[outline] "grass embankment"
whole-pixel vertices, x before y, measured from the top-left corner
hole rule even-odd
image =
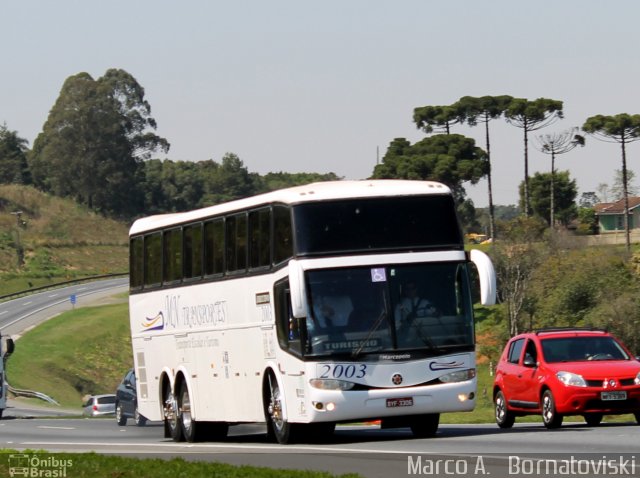
[[[70,200],[56,197],[43,193],[31,187],[16,185],[0,185],[0,295],[88,276],[128,271],[128,241],[127,236],[128,224],[105,218]]]
[[[142,459],[100,455],[93,453],[66,454],[59,453],[53,454],[38,452],[37,456],[44,464],[31,469],[42,474],[24,476],[72,476],[76,478],[144,478],[148,477],[159,478],[187,477],[192,478],[209,478],[213,477],[228,478],[330,478],[334,477],[349,478],[357,478],[361,475],[351,473],[342,475],[336,475],[326,472],[276,469],[248,466],[236,466],[219,463],[188,461],[178,458],[169,460],[157,459]],[[22,451],[18,452],[14,450],[0,450],[0,476],[10,476],[10,467],[15,465],[18,459],[14,458],[10,462],[10,456],[15,453],[35,455],[37,454]],[[61,474],[52,474],[59,470]],[[51,467],[46,465],[52,463]],[[62,474],[65,469],[66,473]]]
[[[124,303],[97,307],[87,307],[70,311],[53,318],[28,332],[17,341],[15,352],[8,361],[7,370],[9,384],[17,388],[33,390],[49,395],[65,407],[80,408],[82,397],[86,394],[113,393],[124,374],[132,365],[132,352],[129,330],[128,305]]]

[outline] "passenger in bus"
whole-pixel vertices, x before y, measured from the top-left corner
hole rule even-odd
[[[321,329],[340,327],[347,325],[347,320],[353,310],[353,305],[351,299],[348,295],[340,294],[333,294],[330,292],[325,294],[319,295],[313,300],[314,323]]]

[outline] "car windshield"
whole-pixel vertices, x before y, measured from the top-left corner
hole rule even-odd
[[[355,357],[367,352],[392,352],[414,350],[433,355],[452,349],[461,350],[473,350],[474,332],[466,264],[458,262],[442,262],[379,267],[345,268],[307,271],[307,280],[309,303],[308,309],[305,355],[340,355],[348,354]]]
[[[628,360],[629,356],[616,340],[609,336],[589,336],[577,337],[558,338],[549,338],[541,340],[543,355],[547,363],[568,362],[603,360]]]

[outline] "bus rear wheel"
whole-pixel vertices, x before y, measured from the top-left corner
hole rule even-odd
[[[188,389],[186,382],[182,382],[179,395],[179,424],[186,441],[191,442],[198,441],[199,435],[198,431],[199,427],[197,422],[193,419],[192,412],[191,402]]]
[[[179,420],[179,413],[178,404],[174,394],[172,392],[170,386],[166,386],[163,395],[163,408],[164,422],[165,438],[172,438],[175,442],[180,442],[184,440]]]

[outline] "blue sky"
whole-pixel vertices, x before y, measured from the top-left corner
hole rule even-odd
[[[391,140],[402,136],[414,142],[424,137],[411,121],[415,106],[451,104],[464,95],[474,96],[507,94],[531,99],[546,97],[564,101],[565,119],[537,133],[551,133],[582,125],[587,117],[597,114],[640,113],[640,67],[637,36],[640,2],[580,0],[522,2],[511,0],[437,2],[428,0],[326,0],[317,3],[298,0],[173,1],[165,0],[5,0],[0,4],[2,56],[0,99],[0,121],[33,144],[67,77],[84,71],[97,78],[110,68],[121,68],[132,74],[144,88],[160,133],[173,145],[167,157],[177,160],[220,160],[227,151],[237,154],[251,172],[332,172],[350,179],[368,178],[375,166],[377,148],[382,156]],[[522,131],[500,120],[491,124],[495,203],[513,205],[524,173]],[[611,183],[622,162],[618,146],[587,138],[587,145],[558,158],[558,169],[569,169],[581,192],[594,191],[600,183]],[[550,169],[550,158],[530,147],[530,174]],[[487,205],[485,181],[466,189],[478,207]],[[640,141],[628,147],[629,168],[640,173]],[[461,127],[454,130],[484,143],[482,129]]]

